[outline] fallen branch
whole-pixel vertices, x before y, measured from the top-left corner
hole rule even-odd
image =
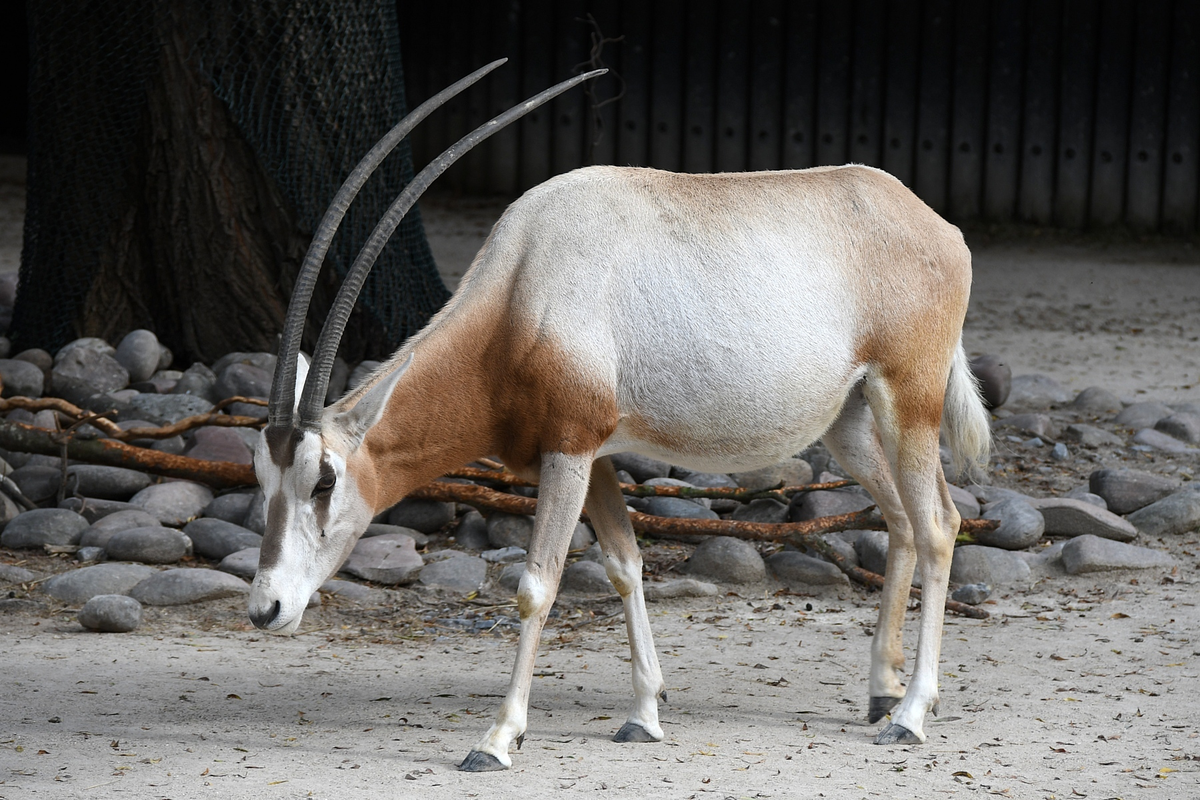
[[[123,430],[114,422],[85,410],[59,398],[37,398],[19,397],[0,399],[0,413],[19,408],[35,412],[45,410],[51,410],[62,414],[72,420],[74,426],[85,422],[111,438],[125,442],[140,439],[161,439],[170,438],[192,429],[205,426],[232,427],[259,427],[266,421],[255,417],[229,415],[218,412],[235,403],[265,406],[267,402],[261,399],[236,396],[225,399],[216,404],[211,412],[186,418],[167,426]]]

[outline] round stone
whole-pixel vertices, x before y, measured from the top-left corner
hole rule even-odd
[[[131,332],[124,337],[116,348],[115,359],[128,373],[130,382],[146,381],[158,370],[161,353],[161,347],[154,333],[143,328]]]
[[[233,363],[218,372],[218,379],[213,389],[220,400],[236,396],[264,398],[269,395],[273,376],[267,371],[249,364],[241,363]]]
[[[4,529],[0,537],[0,546],[12,549],[40,548],[44,545],[76,545],[89,525],[86,519],[70,510],[53,508],[30,510],[16,516]]]
[[[986,506],[983,513],[983,518],[989,520],[1000,520],[1000,526],[995,530],[979,530],[972,534],[978,544],[1010,550],[1026,549],[1041,540],[1045,530],[1045,522],[1042,514],[1029,503],[1021,499],[1009,498]]]
[[[104,547],[110,560],[131,561],[150,564],[169,564],[176,563],[186,555],[191,543],[188,537],[174,529],[160,526],[128,529],[116,532],[110,537]]]
[[[570,595],[590,595],[613,594],[615,590],[607,575],[605,568],[600,564],[590,560],[579,560],[567,567],[564,571],[560,585],[560,593]]]
[[[1108,414],[1121,412],[1123,405],[1117,396],[1101,387],[1091,386],[1081,391],[1071,403],[1071,407],[1077,410],[1099,414]]]
[[[79,612],[78,619],[81,625],[90,630],[101,632],[128,632],[134,630],[140,625],[142,618],[142,605],[131,597],[115,594],[95,596],[88,600]]]
[[[151,485],[151,477],[145,473],[130,469],[108,466],[85,464],[68,466],[68,493],[74,492],[88,497],[115,500],[126,500],[135,494]]]
[[[511,514],[503,512],[493,512],[487,519],[486,524],[489,544],[494,548],[519,547],[528,550],[533,530],[533,517],[525,515]]]
[[[133,505],[142,508],[155,517],[164,525],[181,526],[197,516],[214,499],[211,490],[199,484],[186,481],[173,481],[148,487],[134,495],[129,502]]]
[[[955,601],[969,605],[977,605],[984,602],[991,595],[991,587],[985,583],[974,583],[958,587],[951,593],[950,598]]]
[[[360,540],[339,570],[373,582],[389,585],[405,585],[415,581],[425,562],[415,550],[415,542],[410,536],[393,534]]]
[[[985,583],[994,586],[1029,583],[1031,576],[1030,566],[1021,554],[998,548],[976,545],[968,545],[955,548],[951,568],[950,581],[960,584]]]
[[[183,453],[189,457],[202,460],[249,464],[253,462],[253,455],[236,430],[231,428],[207,427],[195,430],[189,443]]]
[[[472,509],[460,517],[454,532],[454,539],[460,547],[473,550],[483,550],[490,546],[487,526],[487,522],[478,511]]]
[[[455,507],[453,503],[413,498],[404,498],[388,512],[388,524],[413,529],[426,534],[436,533],[455,519]]]
[[[718,515],[710,509],[696,502],[684,498],[655,496],[646,499],[646,508],[645,513],[655,516],[670,518],[699,519],[719,519]]]
[[[142,581],[157,572],[153,567],[139,564],[117,563],[104,563],[59,574],[44,582],[42,586],[45,592],[59,601],[69,604],[81,604],[95,596],[107,594],[127,594]]]
[[[203,364],[197,362],[183,372],[181,376],[175,383],[170,392],[172,394],[197,397],[210,403],[215,403],[218,399],[215,388],[217,377],[210,368]]]
[[[254,493],[238,492],[219,496],[213,499],[201,512],[203,517],[218,519],[241,526],[247,517],[250,505],[254,498]]]
[[[45,384],[45,373],[38,367],[23,359],[0,359],[0,380],[3,384],[2,396],[6,398],[21,396],[35,398],[41,397],[43,393]]]
[[[640,484],[652,478],[659,477],[666,477],[670,475],[671,467],[668,463],[635,453],[621,453],[610,456],[611,461],[616,469],[627,471]]]
[[[143,510],[135,508],[119,511],[96,520],[90,527],[83,532],[79,542],[81,547],[97,547],[104,548],[111,537],[118,532],[132,529],[158,526],[158,520]]]
[[[434,563],[427,564],[420,570],[419,581],[422,585],[442,588],[465,594],[480,589],[486,577],[487,564],[481,557],[464,555],[459,557],[448,558]]]
[[[776,524],[786,522],[788,514],[788,505],[779,501],[768,498],[754,500],[747,504],[742,504],[732,513],[732,520]]]
[[[52,370],[52,381],[55,392],[60,392],[69,387],[76,393],[108,393],[122,389],[129,384],[129,373],[113,357],[98,350],[80,347],[67,351],[65,356],[61,350]]]
[[[201,569],[177,568],[158,572],[142,581],[130,590],[130,595],[146,605],[163,606],[186,604],[249,594],[250,585],[234,575],[215,570]]]
[[[753,491],[762,491],[781,486],[796,486],[810,484],[813,478],[813,468],[805,459],[790,458],[775,465],[745,472],[734,473],[730,476],[739,487]]]
[[[978,383],[986,408],[991,409],[1004,405],[1010,395],[1012,384],[1012,375],[1011,370],[1004,362],[1000,356],[992,354],[984,354],[969,360],[969,366]]]
[[[14,471],[8,476],[17,486],[25,496],[35,503],[43,503],[51,500],[56,497],[61,482],[62,474],[60,468],[35,464],[28,464]]]
[[[184,534],[191,539],[194,553],[209,559],[220,560],[238,551],[261,546],[262,536],[238,525],[216,518],[199,518],[188,523],[184,528]]]
[[[741,584],[762,582],[766,579],[766,568],[762,558],[755,547],[745,540],[729,537],[718,536],[705,539],[696,549],[686,565],[687,574],[720,583],[732,583]]]
[[[790,586],[804,587],[830,585],[840,586],[848,584],[848,578],[836,565],[798,552],[785,550],[774,554],[765,560],[768,568],[777,579]]]
[[[362,534],[362,538],[370,538],[384,535],[399,534],[408,536],[413,539],[418,548],[422,548],[429,544],[429,538],[426,534],[414,529],[392,524],[378,523],[371,523]]]
[[[247,548],[231,553],[222,559],[217,568],[218,570],[249,579],[254,577],[258,568],[261,548],[256,546]]]
[[[1177,490],[1181,485],[1178,479],[1168,477],[1139,470],[1125,469],[1103,469],[1092,472],[1088,479],[1090,492],[1103,498],[1106,502],[1109,510],[1120,515],[1128,514],[1165,497]]]

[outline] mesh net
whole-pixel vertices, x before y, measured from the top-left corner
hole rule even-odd
[[[224,103],[239,130],[307,233],[313,230],[344,177],[375,142],[402,117],[406,109],[394,4],[365,0],[331,3],[320,0],[224,0],[200,5],[181,0],[131,0],[121,3],[63,0],[53,3],[29,2],[31,54],[28,202],[14,338],[18,346],[55,349],[79,334],[77,319],[119,217],[120,199],[129,189],[128,168],[147,117],[147,85],[159,67],[164,37],[183,37],[193,64]],[[413,209],[382,253],[363,290],[359,304],[384,333],[375,354],[394,349],[448,299],[423,233],[418,209]],[[378,169],[347,214],[325,262],[340,277],[349,269],[358,248],[413,173],[409,145],[405,141]]]

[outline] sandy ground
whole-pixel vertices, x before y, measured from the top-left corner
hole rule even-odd
[[[0,798],[139,798],[546,797],[601,790],[615,797],[765,797],[892,798],[993,795],[1015,798],[1200,798],[1200,743],[1196,726],[1200,625],[1194,577],[1200,545],[1195,534],[1165,542],[1142,542],[1172,551],[1180,569],[1055,579],[993,598],[988,621],[947,618],[941,664],[942,716],[928,722],[924,746],[874,747],[877,726],[865,724],[868,649],[878,595],[855,588],[808,597],[761,588],[727,596],[653,603],[650,611],[671,702],[660,710],[667,740],[650,746],[608,741],[623,720],[631,695],[624,629],[617,602],[560,600],[537,663],[527,739],[510,772],[477,775],[458,773],[454,767],[488,726],[506,687],[516,642],[508,598],[485,595],[471,603],[398,592],[393,607],[358,609],[327,598],[293,639],[265,636],[249,627],[239,600],[147,612],[147,622],[133,635],[83,633],[70,610],[43,605],[0,617]],[[976,289],[966,335],[969,350],[1003,353],[1016,372],[1045,371],[1074,389],[1098,383],[1130,399],[1200,400],[1200,266],[1187,246],[1001,240],[976,244]],[[437,201],[424,206],[432,244],[449,280],[461,273],[502,206],[490,201]],[[468,634],[439,621],[468,615],[497,620],[491,632]],[[910,613],[906,642],[915,646],[916,615]],[[672,558],[668,547],[649,559],[660,566]],[[29,567],[62,569],[40,556]]]

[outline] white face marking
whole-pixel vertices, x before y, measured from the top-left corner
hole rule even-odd
[[[347,474],[345,457],[325,448],[321,436],[306,432],[296,440],[290,464],[281,468],[273,459],[265,437],[261,438],[255,454],[255,467],[263,489],[267,526],[260,557],[259,569],[252,584],[248,610],[255,624],[280,633],[291,633],[298,627],[311,594],[338,569],[373,516],[372,510],[362,498],[352,478]],[[321,480],[333,479],[333,488],[321,491]]]

